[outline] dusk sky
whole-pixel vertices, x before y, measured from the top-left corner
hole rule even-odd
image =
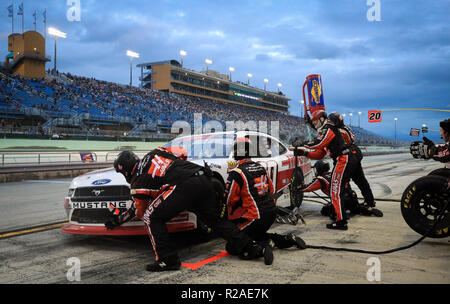
[[[439,140],[439,121],[450,117],[449,112],[427,111],[382,111],[382,123],[368,123],[367,114],[368,110],[408,109],[413,108],[450,110],[450,0],[424,1],[382,0],[303,1],[235,0],[220,1],[188,0],[121,1],[115,0],[80,0],[80,21],[68,21],[67,12],[73,5],[67,5],[67,0],[25,0],[25,31],[34,29],[32,14],[37,10],[37,30],[44,33],[43,12],[47,8],[47,24],[67,33],[68,38],[58,41],[58,70],[84,76],[125,84],[129,84],[129,58],[124,54],[128,48],[141,54],[134,64],[172,59],[180,60],[179,49],[186,50],[188,54],[184,58],[184,67],[198,71],[205,68],[205,57],[213,61],[209,68],[227,74],[229,66],[234,66],[233,80],[247,81],[247,73],[252,73],[251,84],[260,88],[264,87],[263,78],[269,78],[268,90],[277,91],[277,83],[282,83],[281,91],[291,98],[291,114],[300,116],[301,87],[307,75],[318,74],[322,75],[325,104],[328,112],[337,111],[348,114],[345,122],[349,123],[349,113],[353,112],[352,125],[358,125],[358,111],[362,112],[360,120],[361,127],[387,137],[394,138],[394,117],[398,117],[397,128],[398,139],[417,140],[409,135],[410,127],[419,128],[424,123],[433,131],[428,134],[432,140]],[[7,55],[7,38],[12,29],[7,7],[14,3],[15,32],[22,32],[21,18],[17,13],[21,0],[4,0],[0,9],[0,54]],[[53,57],[53,38],[47,40],[47,53]],[[133,84],[138,84],[139,68],[134,68]],[[370,16],[382,19],[369,21],[368,10]],[[380,3],[378,14],[375,8]],[[52,62],[46,68],[54,67]]]

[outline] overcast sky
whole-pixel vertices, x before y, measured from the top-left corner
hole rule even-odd
[[[409,136],[410,128],[427,124],[431,130],[439,130],[439,121],[450,117],[449,112],[424,111],[382,111],[382,123],[368,123],[367,110],[380,110],[422,108],[450,110],[450,0],[423,1],[381,0],[379,14],[381,21],[369,21],[367,15],[375,12],[375,4],[367,5],[367,0],[318,1],[224,0],[155,0],[151,1],[81,0],[80,21],[68,21],[67,12],[71,8],[65,0],[25,0],[25,30],[34,29],[32,13],[37,9],[37,30],[43,33],[43,11],[47,8],[47,24],[68,33],[67,38],[58,42],[58,70],[125,84],[129,83],[129,59],[125,54],[127,48],[139,52],[141,56],[135,63],[173,59],[180,60],[179,49],[186,50],[188,54],[184,58],[184,67],[199,71],[205,68],[205,57],[214,61],[210,68],[226,74],[229,66],[234,66],[233,80],[247,81],[247,73],[252,73],[251,85],[264,88],[263,78],[269,78],[268,89],[276,91],[278,82],[282,83],[282,91],[291,99],[290,110],[293,115],[300,115],[301,86],[308,74],[321,74],[327,112],[337,111],[347,113],[346,122],[350,123],[348,113],[353,112],[352,124],[358,125],[358,111],[362,112],[360,120],[361,127],[385,136],[394,137],[394,117],[398,117],[397,136],[403,139],[417,139]],[[8,16],[7,5],[14,4],[15,32],[22,32],[21,16],[17,16],[20,0],[5,0],[0,11],[1,54],[7,54],[7,37],[11,32],[11,20]],[[47,53],[53,57],[53,39],[47,39]],[[133,81],[137,85],[139,69],[135,67]],[[436,140],[440,138],[438,132],[430,132],[429,137]]]

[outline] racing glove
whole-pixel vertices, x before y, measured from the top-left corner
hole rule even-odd
[[[436,151],[436,146],[433,141],[432,141],[426,137],[423,137],[424,144],[428,145],[427,146],[427,153],[430,159],[435,153]]]
[[[108,208],[111,214],[110,213],[109,219],[104,223],[105,227],[109,230],[112,230],[121,225],[120,217],[120,213],[121,213],[120,209],[115,207],[112,205],[111,204]]]
[[[123,212],[118,208],[117,208],[112,205],[111,204],[108,208],[110,212],[110,216],[108,220],[104,223],[105,227],[109,230],[112,230],[126,222],[127,222],[132,219],[136,216],[136,209],[137,211],[135,204],[133,204],[127,211]]]
[[[426,144],[424,142],[416,141],[417,142],[413,142],[410,147],[410,152],[413,156],[415,158],[430,159],[433,154],[429,154],[433,151],[430,150],[434,150],[434,145],[431,147],[430,147]]]
[[[306,156],[307,158],[308,152],[304,150],[299,148],[295,148],[294,151],[294,156]]]

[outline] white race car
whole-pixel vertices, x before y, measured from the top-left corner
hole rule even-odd
[[[179,146],[185,148],[188,154],[188,160],[203,166],[205,161],[214,173],[213,182],[218,193],[223,192],[224,187],[229,171],[235,167],[235,163],[231,150],[232,144],[235,138],[249,136],[252,142],[261,143],[257,156],[251,158],[264,166],[273,182],[276,192],[288,192],[295,166],[295,158],[292,151],[274,137],[263,133],[244,131],[238,132],[222,132],[179,137],[167,143],[164,147]],[[107,230],[104,225],[109,215],[108,205],[112,204],[120,209],[125,210],[131,206],[132,201],[128,184],[122,174],[115,172],[114,168],[98,170],[74,178],[69,188],[69,192],[65,200],[65,206],[69,221],[67,225],[62,228],[62,232],[70,234],[126,235],[143,235],[147,233],[143,222],[137,219],[122,225],[113,230]],[[174,232],[192,230],[202,227],[195,214],[187,211],[181,213],[167,223],[169,232]],[[313,175],[310,160],[302,156],[297,158],[305,183],[312,182]],[[140,156],[148,152],[135,153]]]

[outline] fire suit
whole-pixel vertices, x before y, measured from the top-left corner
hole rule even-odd
[[[351,177],[353,181],[358,187],[360,189],[361,193],[364,198],[366,205],[374,207],[375,205],[374,197],[370,186],[365,176],[361,163],[363,156],[361,151],[355,143],[355,138],[351,131],[348,127],[344,125],[344,126],[340,127],[339,130],[346,144],[352,151],[351,153],[355,154],[359,162],[355,166],[354,171]]]
[[[441,144],[435,145],[434,149],[433,150],[433,154],[430,156],[434,159],[433,160],[445,163],[445,168],[443,168],[437,169],[431,172],[430,174],[440,175],[445,176],[450,178],[450,148],[449,143],[444,143],[446,144]]]
[[[300,188],[299,190],[303,192],[311,192],[321,190],[325,195],[330,196],[331,172],[326,172],[325,174],[316,176],[311,183]],[[356,193],[352,189],[349,182],[344,187],[344,204],[345,210],[349,211],[353,214],[359,214],[359,204]],[[332,204],[327,204],[321,209],[321,214],[325,216],[335,216],[334,209]]]
[[[355,148],[345,142],[344,138],[339,128],[335,126],[332,122],[326,121],[323,126],[319,131],[319,136],[313,141],[304,146],[312,151],[304,153],[309,159],[320,160],[328,153],[333,160],[334,164],[331,177],[330,193],[332,202],[336,215],[336,222],[346,220],[346,216],[344,204],[344,192],[345,185],[349,182],[350,178],[357,176],[357,169],[359,165],[358,152]]]
[[[219,217],[219,209],[215,197],[215,192],[212,184],[203,167],[179,158],[164,148],[159,147],[150,152],[138,163],[133,172],[130,189],[136,208],[136,216],[144,221],[156,256],[157,261],[177,254],[171,243],[166,223],[181,212],[187,210],[194,212],[207,224],[233,245],[236,251],[240,252],[248,244],[252,241],[246,234],[241,232],[235,224]]]
[[[296,245],[288,236],[267,232],[274,222],[276,218],[276,201],[272,196],[274,192],[273,184],[264,167],[248,158],[238,161],[235,168],[229,174],[225,189],[224,198],[227,205],[228,214],[228,218],[237,224],[239,228],[257,242],[263,242],[273,241],[274,245],[279,248],[287,248]]]

